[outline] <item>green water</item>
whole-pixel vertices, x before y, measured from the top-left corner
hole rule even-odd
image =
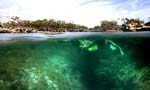
[[[84,37],[67,39],[65,38],[41,40],[42,41],[26,40],[20,40],[14,42],[8,43],[1,43],[0,46],[0,90],[150,90],[150,75],[149,62],[148,51],[147,54],[144,50],[149,51],[149,38],[130,37],[108,38],[101,36],[100,37],[94,36],[89,37]]]

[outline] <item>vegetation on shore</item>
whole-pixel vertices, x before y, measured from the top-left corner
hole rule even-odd
[[[132,19],[124,18],[126,19],[121,19],[123,23],[122,25],[118,25],[118,22],[116,21],[109,21],[105,20],[100,22],[102,23],[98,25],[93,27],[94,28],[89,28],[86,26],[73,23],[70,22],[68,23],[64,21],[51,19],[33,20],[35,21],[27,20],[22,20],[17,16],[12,16],[9,21],[5,22],[0,22],[0,33],[26,33],[43,32],[84,32],[88,31],[93,32],[91,31],[104,32],[116,32],[129,31],[133,32],[135,31],[139,31],[144,28],[150,28],[149,22],[145,24],[143,23],[145,22],[139,19]]]

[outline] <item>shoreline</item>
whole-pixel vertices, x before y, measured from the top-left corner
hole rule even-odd
[[[59,35],[59,33],[70,32],[139,32],[146,31],[150,31],[150,27],[137,28],[135,31],[130,31],[116,30],[109,30],[105,31],[95,30],[89,30],[89,29],[82,31],[74,29],[75,30],[71,29],[73,30],[61,29],[54,30],[56,29],[47,31],[46,30],[42,30],[34,28],[25,27],[21,28],[23,27],[16,27],[14,28],[10,27],[8,28],[4,27],[0,27],[0,33],[39,33],[50,34],[54,34],[58,33]]]
[[[67,29],[69,30],[65,29],[60,29],[54,30],[56,29],[47,31],[46,30],[44,31],[45,30],[40,30],[35,28],[31,28],[27,27],[23,28],[19,27],[12,28],[12,27],[7,28],[5,27],[0,27],[0,33],[47,33],[45,34],[50,33],[58,33],[71,32],[103,32],[99,30],[87,30],[89,29],[81,31],[79,30],[74,29],[73,31],[73,29],[71,30]],[[121,30],[107,30],[107,32],[124,32]]]

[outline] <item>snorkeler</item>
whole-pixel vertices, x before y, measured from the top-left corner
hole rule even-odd
[[[79,47],[87,50],[91,52],[94,52],[98,50],[99,49],[98,45],[99,46],[97,43],[97,41],[85,40],[79,40],[80,46]],[[121,47],[115,43],[111,40],[105,40],[105,45],[107,45],[108,44],[110,49],[113,51],[117,50],[118,49],[121,55],[122,55],[123,57],[124,53]]]
[[[113,51],[117,49],[119,49],[121,55],[122,55],[123,57],[124,53],[121,47],[112,41],[110,40],[105,40],[105,44],[109,44],[110,49]]]

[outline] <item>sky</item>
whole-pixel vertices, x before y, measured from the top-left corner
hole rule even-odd
[[[87,27],[92,27],[100,24],[100,21],[105,20],[117,20],[120,18],[140,18],[144,20],[146,20],[149,16],[150,18],[150,0],[0,0],[0,20],[5,20],[7,16],[18,16],[22,19],[32,20],[41,19],[47,18],[48,19],[65,20],[67,22],[71,22],[79,24],[89,26]]]

